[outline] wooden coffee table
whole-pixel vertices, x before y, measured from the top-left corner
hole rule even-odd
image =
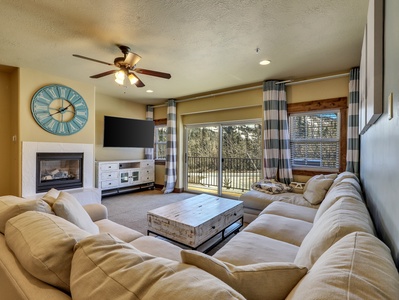
[[[197,196],[152,210],[147,213],[148,228],[147,235],[154,234],[165,238],[193,249],[197,249],[206,243],[217,235],[221,233],[221,238],[207,248],[204,252],[208,251],[231,234],[238,231],[243,225],[243,205],[242,201],[228,199],[205,194],[202,194]]]

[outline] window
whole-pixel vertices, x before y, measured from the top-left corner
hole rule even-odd
[[[336,98],[296,103],[291,103],[287,105],[289,120],[291,144],[291,161],[294,175],[304,175],[311,176],[324,173],[342,172],[346,169],[347,125],[347,97]]]
[[[328,111],[291,114],[289,118],[291,146],[291,164],[293,168],[308,168],[327,169],[330,171],[338,171],[340,164],[340,111]]]
[[[155,154],[155,159],[158,160],[165,160],[166,158],[167,135],[167,126],[165,125],[156,125],[155,128],[155,148],[154,146]]]

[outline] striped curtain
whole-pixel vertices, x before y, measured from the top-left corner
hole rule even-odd
[[[146,120],[153,120],[153,106],[147,105],[146,110]],[[147,159],[153,159],[154,153],[154,149],[152,148],[145,148],[144,158]]]
[[[171,99],[167,101],[167,147],[166,152],[165,175],[165,182],[164,187],[162,191],[165,193],[169,193],[173,192],[176,182],[176,160],[177,156],[176,141],[176,104],[175,100]]]
[[[293,179],[290,158],[290,146],[287,111],[285,84],[276,84],[278,81],[265,81],[263,86],[264,120],[264,174],[266,179],[275,179],[288,185]]]
[[[359,133],[359,88],[360,68],[356,67],[350,71],[349,92],[348,124],[347,133],[347,154],[346,159],[347,163],[346,167],[346,171],[349,171],[359,176],[359,146],[360,142]]]

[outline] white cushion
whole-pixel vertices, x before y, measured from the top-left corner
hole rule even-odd
[[[0,212],[4,210],[17,203],[26,202],[27,200],[23,198],[15,196],[9,195],[5,195],[7,196],[0,196]]]
[[[61,192],[54,188],[52,188],[44,195],[43,195],[41,199],[48,203],[51,207],[54,204],[60,193]]]
[[[304,239],[299,249],[294,262],[298,265],[302,265],[310,268],[324,252],[340,239],[350,233],[357,231],[367,232],[373,234],[374,232],[374,227],[366,207],[363,202],[350,198],[343,198],[338,201],[324,213],[318,221],[314,223],[313,227]]]
[[[356,199],[362,203],[363,199],[361,195],[353,185],[347,182],[344,182],[340,181],[334,188],[329,191],[320,205],[318,209],[314,218],[314,222],[317,222],[318,219],[335,203],[340,199],[344,197],[349,197],[355,199]]]
[[[73,249],[77,241],[90,235],[90,234],[67,221],[54,215],[40,212],[28,211],[17,216],[9,220],[6,225],[5,234],[6,243],[14,253],[16,257],[23,267],[33,276],[47,283],[69,292],[71,264],[73,253]]]
[[[242,266],[235,266],[231,264],[223,262],[217,259],[197,251],[189,250],[181,250],[182,262],[196,266],[220,279],[242,294],[247,299],[264,299],[275,300],[284,299],[301,278],[306,274],[307,268],[303,267],[299,267],[291,263],[278,262],[274,263],[261,263]]]
[[[39,200],[20,201],[16,202],[8,207],[8,208],[1,210],[0,211],[0,232],[4,234],[6,222],[10,219],[14,217],[27,211],[38,211],[51,214],[53,213],[50,206],[45,202],[44,201],[39,199]]]
[[[348,235],[343,238],[326,251],[317,261],[309,271],[291,292],[286,299],[293,300],[312,300],[327,299],[331,300],[354,299],[398,299],[399,295],[399,275],[392,258],[389,248],[378,239],[371,234],[360,232],[356,232]]]
[[[80,228],[89,232],[93,234],[98,234],[99,230],[98,226],[92,221],[89,215],[75,197],[70,194],[66,192],[61,191],[57,199],[54,203],[52,207],[56,215],[61,217],[76,225]]]
[[[79,242],[75,247],[75,253],[72,260],[71,281],[71,293],[73,299],[139,299],[143,300],[164,299],[182,300],[193,299],[245,299],[241,295],[226,284],[208,273],[196,267],[163,258],[153,256],[135,249],[132,245],[126,243],[109,234],[101,234],[99,235],[91,236]]]
[[[318,175],[314,176],[307,181],[305,185],[304,190],[303,197],[309,202],[314,205],[316,205],[322,202],[327,192],[337,176],[336,174],[332,174],[328,175]]]

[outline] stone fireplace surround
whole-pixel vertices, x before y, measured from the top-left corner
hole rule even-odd
[[[46,193],[36,193],[36,153],[48,152],[51,153],[71,153],[73,152],[84,153],[83,170],[84,174],[83,179],[83,188],[64,190],[72,194],[79,200],[82,205],[93,203],[101,203],[101,192],[94,187],[94,148],[93,144],[60,143],[39,142],[22,142],[22,197],[30,199],[35,199],[40,197]]]

